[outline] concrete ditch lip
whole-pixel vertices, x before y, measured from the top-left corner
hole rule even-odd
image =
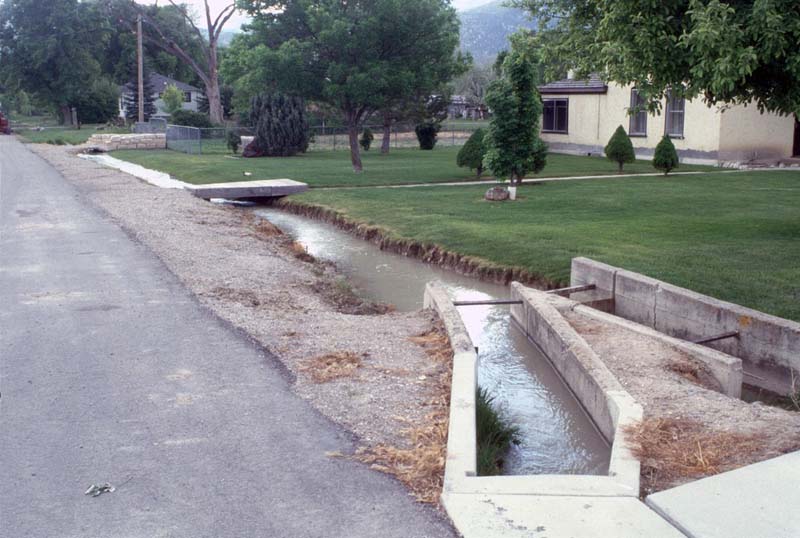
[[[614,444],[608,476],[553,475],[476,477],[475,391],[477,382],[477,355],[458,312],[441,284],[430,282],[425,291],[425,306],[435,309],[444,323],[454,351],[454,360],[447,456],[442,502],[457,529],[467,538],[478,538],[530,536],[533,531],[549,538],[613,536],[619,538],[650,536],[668,538],[684,535],[638,500],[640,466],[620,437]],[[606,419],[612,426],[612,439],[617,428],[641,417],[641,409],[608,372],[600,386],[606,386],[608,390],[602,390]],[[561,315],[548,302],[557,298],[514,284],[511,290],[526,302],[523,319],[543,311],[542,319],[558,325]],[[571,328],[565,329],[554,343],[591,360],[592,351]],[[566,348],[562,337],[572,344]]]

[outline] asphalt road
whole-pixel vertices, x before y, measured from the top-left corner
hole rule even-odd
[[[358,537],[403,538],[453,536],[451,529],[434,510],[416,504],[399,483],[356,462],[325,456],[328,451],[352,451],[351,438],[295,395],[275,359],[204,309],[155,256],[92,207],[56,171],[9,136],[0,140],[0,537]],[[117,489],[95,498],[83,494],[90,485],[109,482]]]

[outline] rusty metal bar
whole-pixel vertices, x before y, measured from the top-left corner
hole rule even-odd
[[[563,295],[567,295],[583,291],[588,291],[596,289],[596,284],[588,284],[586,285],[574,286],[551,290],[545,292],[551,294]]]
[[[522,300],[484,300],[482,301],[454,301],[453,304],[455,306],[472,306],[495,305],[514,305],[523,304]]]
[[[708,337],[699,339],[692,342],[698,344],[704,344],[725,339],[732,338],[739,338],[739,331],[732,331],[730,332],[722,333],[718,335]]]

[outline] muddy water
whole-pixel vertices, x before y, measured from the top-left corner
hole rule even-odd
[[[506,463],[506,474],[604,474],[608,470],[609,448],[580,406],[547,361],[510,320],[509,306],[476,307],[461,307],[461,313],[475,345],[479,348],[479,384],[490,391],[511,421],[521,428],[521,444],[513,448]],[[508,288],[476,280],[399,255],[382,251],[374,245],[349,235],[333,226],[273,209],[257,209],[256,213],[266,218],[302,244],[316,257],[335,262],[362,295],[373,300],[394,304],[400,311],[410,311],[421,308],[425,283],[435,279],[442,281],[454,299],[471,300],[508,298]]]

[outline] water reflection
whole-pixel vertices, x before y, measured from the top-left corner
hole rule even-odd
[[[608,471],[609,448],[575,399],[537,348],[529,343],[522,332],[511,322],[508,306],[461,306],[462,317],[473,341],[479,349],[479,384],[487,388],[514,423],[521,428],[522,443],[511,450],[506,465],[506,474],[602,474]],[[503,286],[483,282],[408,258],[383,251],[371,244],[353,237],[329,225],[272,209],[257,209],[256,213],[268,219],[305,246],[313,256],[335,262],[361,294],[372,299],[393,304],[401,311],[412,311],[422,307],[424,287],[427,282],[436,279],[441,280],[454,300],[481,300],[508,298],[508,289]]]

